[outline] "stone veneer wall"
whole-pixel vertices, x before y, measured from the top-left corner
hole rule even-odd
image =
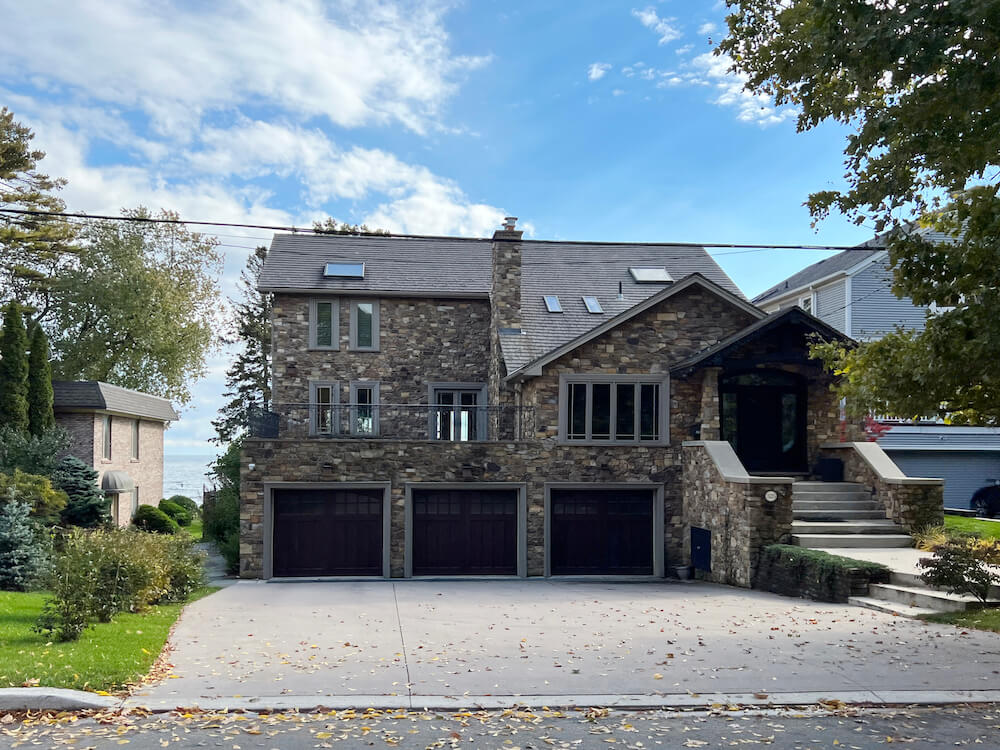
[[[273,311],[273,400],[275,404],[308,404],[310,380],[340,381],[340,404],[348,403],[350,381],[373,380],[380,382],[380,402],[388,404],[410,404],[427,403],[429,382],[472,382],[486,384],[488,379],[490,306],[487,300],[466,300],[380,297],[379,352],[351,351],[349,344],[350,295],[334,296],[339,302],[339,351],[309,349],[309,300],[319,296],[275,294]]]
[[[692,526],[709,530],[711,534],[711,571],[704,577],[716,582],[750,588],[755,578],[761,547],[781,541],[791,533],[792,515],[791,481],[759,481],[749,482],[727,481],[703,445],[683,446],[683,497],[682,504],[684,559],[690,561],[690,530]],[[779,495],[775,502],[764,501],[764,493],[772,489]]]
[[[529,576],[544,576],[544,492],[546,482],[582,482],[593,483],[636,482],[666,484],[667,489],[679,481],[674,448],[557,446],[536,441],[516,443],[466,443],[374,440],[246,440],[243,447],[242,466],[240,576],[253,579],[263,575],[263,545],[264,541],[263,496],[265,482],[298,481],[302,482],[391,481],[391,576],[404,576],[405,522],[405,483],[410,482],[463,482],[465,473],[471,473],[470,487],[477,482],[514,482],[527,484],[527,559]],[[680,559],[680,509],[676,500],[678,493],[665,492],[665,559],[669,565]]]
[[[944,521],[943,481],[918,478],[888,479],[879,475],[850,443],[837,446],[827,445],[821,450],[824,456],[840,459],[844,462],[844,481],[858,482],[870,489],[885,509],[887,517],[903,527],[909,533],[928,527],[942,525]]]

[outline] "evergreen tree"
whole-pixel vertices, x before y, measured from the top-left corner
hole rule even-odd
[[[228,335],[222,339],[222,344],[239,346],[240,350],[227,373],[225,398],[230,399],[219,411],[220,415],[213,423],[218,435],[214,442],[226,444],[242,435],[253,407],[268,409],[271,401],[271,294],[257,291],[258,279],[267,254],[267,247],[260,246],[250,255],[239,282],[240,300],[231,300],[234,308],[234,318]]]
[[[61,517],[63,524],[89,528],[107,524],[110,520],[110,501],[97,486],[98,472],[74,456],[68,456],[61,461],[52,478],[53,484],[67,494],[69,499]]]
[[[30,352],[28,360],[28,431],[35,436],[41,436],[54,426],[52,378],[48,342],[41,325],[35,324],[30,341]]]
[[[0,342],[0,424],[10,426],[19,431],[26,431],[28,427],[28,385],[27,336],[21,313],[20,305],[11,301],[5,308],[3,332]]]
[[[38,530],[30,518],[31,508],[27,503],[11,501],[0,505],[0,590],[9,591],[23,591],[29,589],[41,576],[47,561],[46,551]]]

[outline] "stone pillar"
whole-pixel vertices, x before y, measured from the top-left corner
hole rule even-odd
[[[722,371],[722,367],[707,367],[703,374],[700,419],[700,439],[708,441],[721,440],[721,404],[719,392],[719,379]]]
[[[511,216],[504,228],[494,233],[492,244],[492,270],[490,300],[490,341],[491,355],[489,367],[488,399],[491,405],[512,404],[513,392],[501,385],[502,378],[506,375],[500,345],[501,329],[505,329],[505,335],[509,335],[512,330],[521,328],[521,247],[522,232],[513,228],[515,219]],[[499,414],[494,413],[491,422],[491,431],[497,435],[501,421]]]

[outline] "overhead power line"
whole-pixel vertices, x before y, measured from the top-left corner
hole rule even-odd
[[[157,224],[166,224],[258,229],[296,233],[312,233],[320,235],[332,235],[341,233],[291,225],[270,225],[215,221],[172,219],[149,217],[121,216],[65,212],[55,212],[20,209],[0,208],[0,213],[16,215],[57,217],[71,219],[92,219]],[[572,244],[612,245],[617,244],[712,248],[742,250],[749,252],[775,250],[806,251],[849,251],[868,252],[885,249],[881,246],[867,245],[861,246],[793,244],[677,242],[644,242],[634,243],[612,242],[575,242]],[[389,234],[373,233],[358,233],[372,238],[387,237],[417,239],[464,239],[473,240],[485,238],[459,238],[437,235]],[[529,240],[533,242],[560,244],[551,240]]]

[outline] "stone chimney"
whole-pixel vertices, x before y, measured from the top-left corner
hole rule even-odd
[[[494,232],[492,244],[492,276],[490,297],[491,303],[491,321],[493,330],[521,328],[521,247],[522,231],[515,229],[517,217],[505,217],[503,228]]]

